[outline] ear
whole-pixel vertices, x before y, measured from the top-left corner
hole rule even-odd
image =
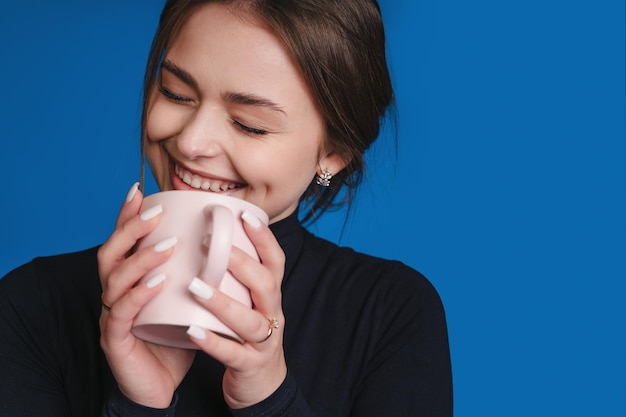
[[[326,170],[335,175],[339,172],[344,169],[349,162],[344,160],[338,153],[333,151],[326,154],[319,160],[318,167],[318,174],[321,174],[321,170]]]

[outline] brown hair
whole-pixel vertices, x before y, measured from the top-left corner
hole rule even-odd
[[[364,153],[379,135],[381,123],[393,102],[393,91],[386,62],[384,30],[379,5],[374,0],[168,0],[162,12],[159,25],[152,44],[144,77],[142,128],[142,156],[145,137],[146,112],[161,60],[169,44],[177,35],[194,8],[201,4],[216,2],[227,4],[262,22],[284,43],[291,52],[325,120],[326,126],[326,148],[339,154],[348,165],[340,172],[335,174],[329,187],[319,187],[313,180],[301,198],[305,206],[304,221],[312,221],[327,209],[351,203],[364,172]]]

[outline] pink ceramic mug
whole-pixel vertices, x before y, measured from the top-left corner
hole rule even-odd
[[[258,256],[243,227],[241,216],[244,210],[250,212],[267,225],[268,217],[264,211],[252,204],[237,198],[205,192],[176,190],[156,193],[146,197],[143,202],[142,212],[161,204],[162,210],[158,226],[154,231],[138,242],[137,249],[155,244],[174,235],[177,239],[172,256],[163,264],[143,276],[142,283],[162,273],[167,277],[159,294],[140,311],[134,323],[133,332],[139,338],[162,345],[193,349],[198,349],[189,339],[186,330],[192,324],[242,342],[242,338],[195,301],[187,288],[194,277],[202,278],[210,285],[245,305],[252,306],[249,290],[229,273],[227,266],[232,245],[236,246],[258,260]]]

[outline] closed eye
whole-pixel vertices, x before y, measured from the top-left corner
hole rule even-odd
[[[186,97],[173,93],[162,86],[159,86],[158,89],[161,94],[169,100],[179,103],[188,103],[193,102],[193,99]]]
[[[240,122],[236,120],[233,120],[233,124],[239,129],[246,133],[254,135],[266,135],[268,132],[264,130],[250,127],[246,125],[245,125]]]

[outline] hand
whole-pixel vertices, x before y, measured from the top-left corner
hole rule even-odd
[[[190,288],[199,302],[243,338],[246,342],[242,343],[221,337],[214,333],[197,327],[190,328],[189,333],[194,341],[204,352],[218,360],[226,366],[223,382],[223,390],[226,403],[233,409],[243,408],[258,403],[272,394],[284,381],[287,371],[283,348],[283,338],[284,318],[281,302],[281,285],[284,273],[285,256],[274,236],[268,227],[246,212],[243,216],[245,230],[255,247],[260,258],[260,262],[250,256],[245,252],[233,246],[229,262],[229,271],[250,290],[253,308],[243,305],[200,280],[194,280]],[[274,318],[280,327],[270,325]]]
[[[142,307],[160,292],[162,278],[153,279],[144,284],[138,282],[147,272],[168,259],[174,249],[175,240],[164,241],[152,247],[147,247],[133,253],[133,248],[138,240],[154,230],[159,221],[158,210],[139,214],[143,199],[136,183],[131,189],[117,219],[116,228],[114,232],[98,251],[99,272],[103,290],[102,297],[103,303],[110,307],[110,311],[103,307],[100,319],[101,345],[119,387],[126,397],[139,404],[154,408],[167,408],[171,403],[174,392],[186,374],[193,360],[194,351],[160,346],[149,343],[135,337],[131,331],[134,319]]]

